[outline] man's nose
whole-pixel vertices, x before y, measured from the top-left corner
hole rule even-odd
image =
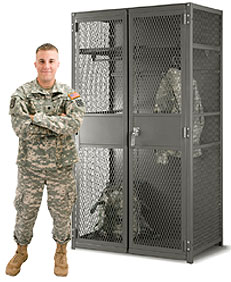
[[[44,68],[48,69],[50,66],[49,62],[45,62],[44,64]]]

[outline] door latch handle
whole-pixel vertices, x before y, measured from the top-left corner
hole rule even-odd
[[[133,130],[131,136],[131,147],[134,147],[135,145],[135,138],[140,135],[140,130],[141,132],[140,127],[133,127]]]

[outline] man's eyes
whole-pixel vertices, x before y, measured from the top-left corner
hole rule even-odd
[[[43,64],[46,62],[44,60],[40,60],[40,63]],[[49,63],[54,63],[56,61],[54,60],[50,60]]]

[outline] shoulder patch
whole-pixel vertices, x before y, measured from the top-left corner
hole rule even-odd
[[[68,95],[71,100],[73,100],[80,97],[80,96],[81,95],[76,92],[71,92],[73,93],[69,93]]]

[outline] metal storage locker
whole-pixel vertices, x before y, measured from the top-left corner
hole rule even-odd
[[[192,262],[195,255],[214,245],[222,245],[222,11],[188,3],[184,4],[76,13],[72,13],[73,63],[73,87],[79,91],[86,105],[87,112],[81,129],[76,141],[80,156],[80,161],[76,166],[78,198],[73,211],[72,222],[73,235],[72,240],[72,248],[81,247],[86,248],[142,254],[182,259]]]

